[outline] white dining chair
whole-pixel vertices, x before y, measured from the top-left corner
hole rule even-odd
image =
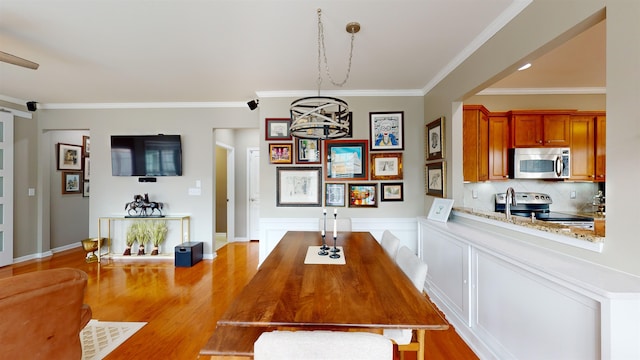
[[[336,230],[339,231],[348,232],[352,231],[351,218],[336,218]],[[332,215],[331,216],[327,215],[326,224],[326,231],[327,237],[332,236],[334,225],[334,219]],[[324,218],[320,217],[319,220],[319,228],[320,232],[324,226]]]
[[[410,249],[405,246],[401,246],[398,250],[396,257],[396,263],[419,291],[423,292],[424,285],[429,267],[416,256]],[[417,339],[412,329],[384,329],[383,335],[394,341],[397,345],[401,355],[401,359],[404,359],[404,351],[415,351],[419,353],[424,353],[424,339]]]
[[[381,245],[390,258],[395,262],[398,249],[400,245],[400,240],[393,234],[389,230],[385,230],[382,235],[381,241]]]
[[[254,360],[296,360],[300,359],[311,360],[325,359],[330,360],[388,360],[393,359],[393,344],[391,340],[382,335],[368,332],[349,332],[317,330],[309,331],[274,331],[262,333],[254,343]]]

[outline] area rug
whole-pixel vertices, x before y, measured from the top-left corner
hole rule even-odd
[[[82,360],[97,360],[102,359],[119,346],[146,324],[146,322],[105,322],[92,319],[87,324],[80,334],[80,338],[82,346],[83,353]]]

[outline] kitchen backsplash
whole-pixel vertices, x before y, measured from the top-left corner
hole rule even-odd
[[[598,183],[578,182],[546,181],[538,180],[510,180],[505,182],[491,182],[469,183],[464,183],[464,207],[485,211],[494,211],[495,198],[494,197],[496,193],[504,193],[508,187],[513,187],[516,192],[538,192],[548,194],[554,202],[550,206],[550,211],[579,212],[590,213],[596,211],[592,204],[594,195],[598,193]],[[574,191],[575,193],[575,198],[571,198]]]

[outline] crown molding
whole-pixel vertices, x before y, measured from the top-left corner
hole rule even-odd
[[[578,88],[487,88],[477,93],[476,95],[577,95],[606,94],[606,87],[580,87]]]
[[[285,98],[289,97],[294,98],[321,96],[328,96],[335,97],[339,96],[346,97],[393,97],[395,96],[400,97],[404,96],[408,97],[421,96],[425,96],[420,89],[407,89],[405,90],[343,90],[321,91],[319,96],[318,91],[306,90],[295,90],[273,91],[256,91],[256,95],[260,98]]]

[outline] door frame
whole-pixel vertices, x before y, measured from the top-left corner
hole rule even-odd
[[[227,242],[231,242],[235,241],[235,168],[235,163],[234,159],[235,155],[235,149],[233,147],[221,142],[216,142],[216,147],[220,147],[226,150],[227,167],[226,168],[227,190],[226,198],[227,200],[226,204],[227,214]],[[214,233],[215,231],[215,225],[214,227]]]
[[[255,238],[259,240],[259,229],[252,229],[252,217],[255,217],[258,219],[257,223],[259,223],[259,210],[252,216],[251,195],[251,180],[255,175],[258,179],[260,174],[253,174],[251,168],[251,163],[252,153],[256,152],[260,154],[260,147],[248,147],[247,150],[247,197],[247,236],[249,240],[253,240],[253,234],[258,234]],[[260,167],[258,163],[258,170]],[[260,189],[258,187],[258,194]]]

